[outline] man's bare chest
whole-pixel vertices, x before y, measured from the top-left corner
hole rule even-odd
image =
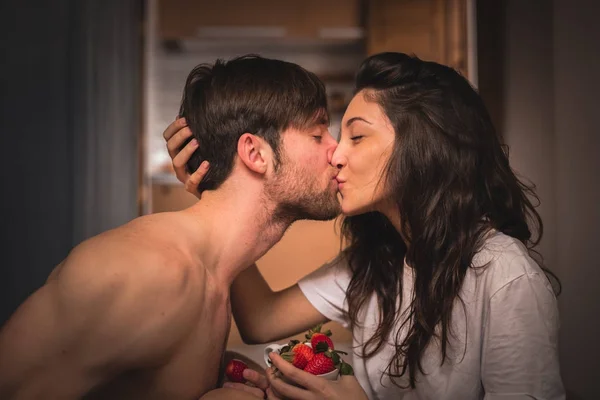
[[[162,365],[150,366],[126,373],[116,378],[92,396],[85,398],[98,399],[126,399],[141,398],[150,400],[155,399],[197,399],[205,393],[215,388],[219,380],[220,365],[227,341],[231,323],[231,314],[229,301],[225,304],[220,304],[207,312],[202,313],[193,324],[193,328],[172,350],[170,356]]]

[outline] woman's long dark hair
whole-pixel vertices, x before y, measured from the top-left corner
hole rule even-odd
[[[398,232],[384,216],[376,212],[344,218],[342,225],[342,234],[348,244],[347,252],[353,275],[347,294],[351,324],[355,328],[359,323],[359,312],[373,294],[377,295],[380,313],[378,326],[373,336],[363,345],[362,354],[366,358],[377,352],[394,333],[396,353],[388,366],[387,372],[394,381],[408,372],[410,387],[415,387],[417,370],[423,373],[421,361],[426,348],[433,339],[438,339],[441,348],[442,362],[446,361],[451,336],[451,317],[454,306],[461,302],[460,293],[465,275],[488,232],[495,229],[521,241],[531,251],[542,237],[542,220],[527,195],[538,201],[533,189],[519,180],[509,165],[508,157],[480,97],[467,80],[452,68],[399,53],[383,53],[372,56],[363,62],[356,79],[356,90],[381,106],[396,131],[395,146],[382,183],[390,190],[399,211],[402,235]],[[414,270],[414,299],[401,299],[404,262]],[[403,324],[409,328],[404,338],[392,329]],[[412,301],[407,315],[400,315],[402,301]]]

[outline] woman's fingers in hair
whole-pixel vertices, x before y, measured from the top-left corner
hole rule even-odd
[[[163,134],[163,138],[167,141],[176,133],[182,128],[187,126],[187,122],[186,122],[185,118],[177,118],[164,130]]]
[[[198,149],[199,145],[196,139],[193,139],[180,151],[171,156],[172,158],[172,163],[173,167],[178,179],[182,182],[186,181],[188,177],[187,176],[186,165],[195,151]],[[169,154],[171,155],[171,150],[169,150]]]
[[[186,190],[187,191],[192,194],[199,198],[201,197],[201,193],[197,190],[200,183],[208,171],[209,167],[208,161],[203,161],[195,172],[193,173],[184,181]]]
[[[188,126],[184,126],[174,134],[167,140],[167,148],[170,156],[173,160],[180,152],[180,150],[187,140],[192,136],[192,132]],[[192,139],[186,146],[192,146],[196,148],[198,147],[197,139]]]

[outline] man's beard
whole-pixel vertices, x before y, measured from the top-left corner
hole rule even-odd
[[[332,190],[329,186],[325,189],[321,189],[317,178],[301,167],[292,165],[284,160],[275,174],[274,180],[266,184],[265,191],[267,198],[277,204],[273,217],[274,221],[291,223],[298,220],[315,220],[324,221],[333,219],[339,215],[341,208],[337,198],[337,192]]]

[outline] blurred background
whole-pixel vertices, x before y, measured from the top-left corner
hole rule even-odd
[[[599,108],[600,35],[598,6],[593,0],[304,0],[221,0],[215,3],[204,0],[33,0],[26,3],[7,0],[0,3],[0,95],[0,156],[2,179],[2,250],[0,284],[0,325],[6,320],[19,304],[44,282],[50,272],[80,241],[144,214],[185,208],[196,200],[175,180],[161,133],[176,116],[186,76],[196,64],[251,53],[295,62],[316,73],[326,83],[333,118],[331,134],[337,134],[337,125],[352,92],[353,74],[364,57],[382,51],[401,51],[456,67],[478,88],[510,150],[512,168],[537,185],[545,228],[540,250],[547,266],[559,276],[564,288],[559,300],[561,315],[561,368],[570,399],[598,399],[600,395],[596,382],[600,375],[600,323],[600,262],[595,250],[600,238],[600,162],[600,133],[595,121]],[[293,225],[284,237],[258,264],[273,290],[283,289],[332,258],[339,250],[339,239],[333,222],[300,222]],[[338,339],[350,342],[350,334],[338,325],[329,324]],[[234,326],[229,341],[229,348],[244,349]]]

